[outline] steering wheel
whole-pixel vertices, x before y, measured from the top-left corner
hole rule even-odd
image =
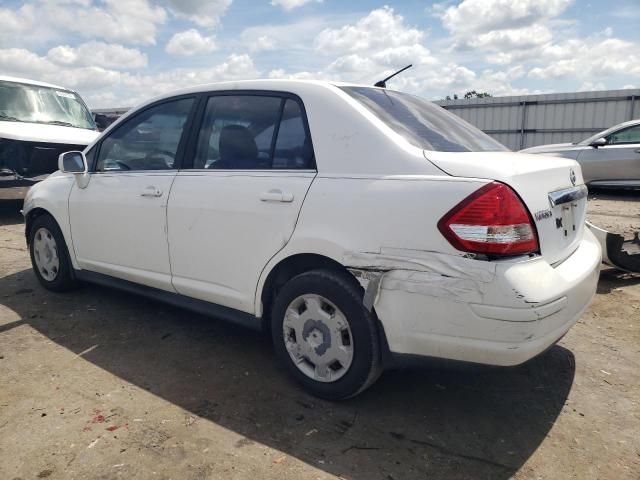
[[[147,160],[156,158],[160,160],[164,160],[165,164],[167,168],[173,168],[175,160],[175,153],[167,150],[159,149],[155,149],[146,154],[145,161]]]

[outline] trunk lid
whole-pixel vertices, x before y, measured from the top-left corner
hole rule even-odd
[[[564,158],[506,152],[481,152],[457,153],[425,151],[425,157],[441,170],[452,176],[477,178],[500,181],[508,185],[520,196],[531,215],[538,234],[541,254],[551,264],[559,263],[566,258],[576,249],[583,234],[586,215],[587,197],[581,170],[577,162]]]

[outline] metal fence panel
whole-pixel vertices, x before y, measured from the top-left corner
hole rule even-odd
[[[553,143],[576,142],[621,122],[640,117],[640,89],[617,90],[519,96],[478,98],[434,102],[489,134],[512,150]]]

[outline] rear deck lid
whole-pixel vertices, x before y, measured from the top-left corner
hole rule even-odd
[[[425,151],[426,158],[450,176],[468,177],[500,181],[510,186],[520,197],[530,212],[537,230],[542,256],[551,264],[559,262],[568,257],[577,247],[582,235],[586,215],[587,191],[579,165],[575,161],[557,157],[549,157],[508,152],[445,152]]]

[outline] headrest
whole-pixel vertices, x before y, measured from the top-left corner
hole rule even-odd
[[[221,130],[219,144],[220,161],[226,163],[230,162],[239,163],[253,162],[257,159],[258,151],[255,140],[249,129],[241,125],[227,125]]]

